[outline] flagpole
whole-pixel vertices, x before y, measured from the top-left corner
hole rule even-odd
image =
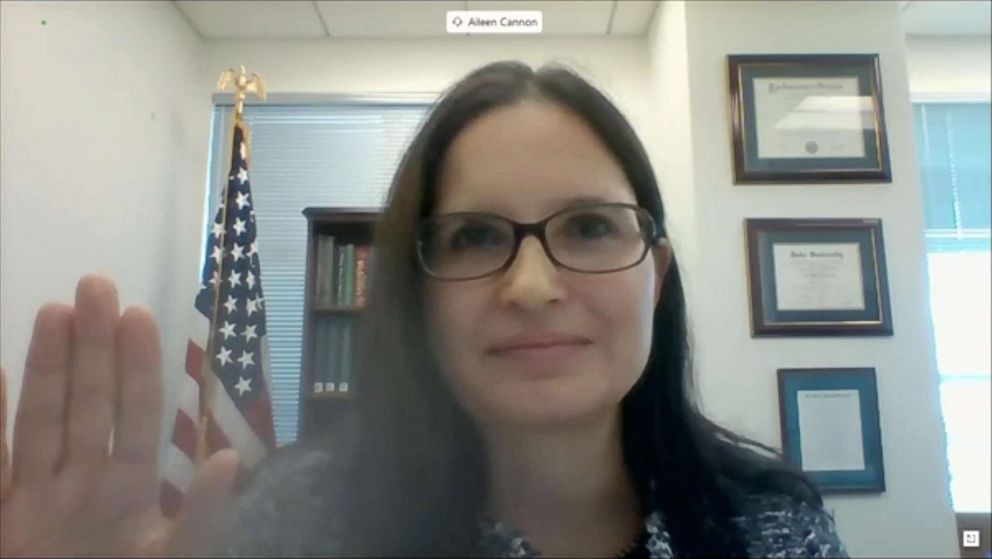
[[[232,179],[229,175],[225,183],[221,206],[222,225],[220,237],[221,258],[217,268],[219,281],[214,287],[214,297],[207,341],[207,360],[209,364],[203,375],[202,399],[198,424],[197,465],[208,458],[207,434],[209,422],[209,405],[212,400],[213,382],[213,356],[215,348],[215,336],[220,294],[220,285],[223,281],[224,253],[226,246],[227,214],[230,183]],[[218,90],[223,91],[233,84],[235,88],[235,113],[229,136],[227,161],[229,166],[232,159],[234,149],[240,149],[240,146],[234,146],[235,131],[240,127],[242,131],[242,140],[246,145],[245,165],[251,166],[247,154],[248,134],[243,119],[244,101],[248,92],[256,93],[264,102],[266,95],[264,83],[259,74],[254,73],[249,77],[243,65],[237,70],[230,68],[221,73],[218,80]]]

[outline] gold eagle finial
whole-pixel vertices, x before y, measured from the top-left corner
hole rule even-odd
[[[262,101],[266,100],[266,90],[264,82],[261,76],[256,72],[252,72],[250,76],[247,73],[245,68],[242,64],[238,69],[230,68],[221,72],[217,83],[218,90],[223,91],[228,89],[233,85],[235,89],[235,103],[236,117],[239,118],[243,115],[244,100],[248,92],[255,93]]]

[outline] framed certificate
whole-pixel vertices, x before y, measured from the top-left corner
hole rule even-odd
[[[893,331],[887,284],[881,221],[876,219],[745,219],[752,336],[844,336],[891,335]]]
[[[872,54],[816,55],[732,55],[728,57],[733,128],[734,184],[763,183],[854,182],[892,182],[882,103],[878,55]]]
[[[823,492],[884,492],[885,486],[876,379],[874,368],[824,368],[820,369],[778,369],[778,382],[782,445],[784,457],[802,469]]]

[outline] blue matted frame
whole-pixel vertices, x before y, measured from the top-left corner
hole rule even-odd
[[[779,405],[783,454],[787,460],[802,468],[800,424],[798,410],[798,393],[803,390],[855,390],[859,392],[861,427],[865,465],[864,470],[804,471],[823,493],[877,493],[885,491],[884,465],[881,438],[875,368],[803,368],[799,369],[778,369]]]
[[[781,336],[886,336],[894,334],[889,298],[882,224],[880,219],[825,218],[821,219],[763,219],[747,218],[745,224],[752,337]],[[797,243],[804,244],[855,242],[860,246],[862,287],[866,307],[862,310],[817,309],[807,310],[779,310],[776,298],[773,247],[774,243]]]

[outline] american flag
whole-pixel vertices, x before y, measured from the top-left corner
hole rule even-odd
[[[199,292],[196,296],[187,346],[185,369],[177,394],[178,406],[171,440],[166,457],[161,488],[162,510],[171,517],[179,509],[185,492],[195,477],[201,412],[206,411],[206,457],[218,450],[230,447],[238,451],[243,468],[251,468],[275,446],[275,440],[269,392],[270,379],[265,315],[255,221],[248,171],[248,158],[244,125],[240,120],[235,124],[226,199],[220,206],[207,241],[208,252],[203,265]]]

